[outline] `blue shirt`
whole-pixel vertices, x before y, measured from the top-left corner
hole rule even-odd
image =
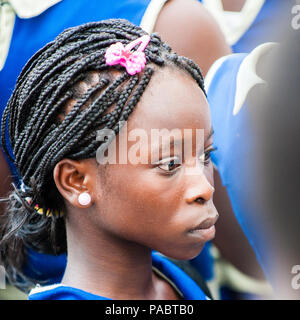
[[[164,257],[157,253],[152,253],[152,265],[156,268],[165,276],[175,284],[175,285],[182,294],[185,300],[205,300],[209,299],[202,290],[187,274],[174,264],[168,260]],[[67,286],[61,285],[53,285],[55,286],[42,287],[38,289],[34,289],[29,295],[29,300],[112,300],[106,297],[100,296],[75,288]]]

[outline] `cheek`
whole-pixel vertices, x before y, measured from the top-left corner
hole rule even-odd
[[[99,204],[99,218],[102,224],[112,232],[115,232],[128,238],[131,237],[149,236],[154,236],[157,232],[161,233],[164,225],[171,222],[171,220],[176,218],[176,212],[178,212],[181,204],[183,191],[178,187],[174,186],[169,178],[165,178],[154,172],[154,170],[140,166],[125,165],[121,166],[116,165],[115,168],[111,167],[108,174],[107,183],[103,184],[97,201]]]
[[[151,169],[144,169],[138,166],[134,167],[129,165],[126,169],[118,168],[113,169],[107,180],[107,184],[103,182],[99,189],[97,222],[98,229],[108,234],[114,239],[125,240],[151,248],[171,257],[178,259],[189,259],[194,257],[199,254],[203,246],[204,242],[191,239],[186,237],[186,228],[191,226],[196,218],[194,211],[188,211],[185,202],[184,197],[187,181],[182,173],[176,176],[165,177]],[[208,172],[212,179],[212,167]]]

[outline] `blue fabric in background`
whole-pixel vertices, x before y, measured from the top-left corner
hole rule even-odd
[[[62,254],[57,256],[53,255],[45,254],[38,253],[31,249],[27,247],[27,260],[25,265],[23,271],[27,276],[39,280],[42,284],[43,282],[47,284],[55,283],[59,283],[63,276],[67,260],[66,254]]]
[[[201,252],[198,256],[191,260],[190,261],[190,262],[197,270],[201,275],[205,281],[208,281],[212,279],[214,275],[213,269],[214,267],[214,259],[210,251],[212,244],[211,242],[207,242],[204,246]]]
[[[233,52],[238,53],[249,53],[259,45],[266,42],[276,42],[280,40],[281,34],[277,30],[281,30],[284,25],[287,26],[290,22],[290,13],[292,6],[290,6],[290,0],[266,0],[260,11],[255,19],[251,25],[248,29],[238,41],[232,46]]]

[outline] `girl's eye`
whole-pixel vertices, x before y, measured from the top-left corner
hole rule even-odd
[[[162,160],[158,166],[159,168],[168,173],[170,173],[174,171],[181,166],[181,163],[179,163],[179,159],[177,158],[167,158],[169,159]]]
[[[212,148],[206,151],[201,155],[199,159],[206,165],[208,165],[211,159],[211,153],[217,150],[217,148]]]

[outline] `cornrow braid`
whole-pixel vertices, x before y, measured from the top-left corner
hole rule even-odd
[[[155,70],[167,66],[180,69],[189,74],[204,91],[202,74],[198,66],[189,59],[179,56],[154,33],[144,51],[146,58],[146,67],[139,73],[131,77],[121,65],[111,66],[106,64],[104,56],[109,45],[119,42],[125,45],[146,34],[142,29],[125,20],[112,19],[98,22],[93,22],[67,29],[32,56],[23,69],[17,80],[14,91],[8,102],[2,118],[1,139],[4,151],[15,163],[23,182],[23,188],[17,188],[8,196],[8,208],[0,223],[0,254],[10,280],[15,285],[25,290],[35,281],[22,274],[22,266],[26,257],[26,247],[30,247],[40,252],[60,254],[67,251],[64,218],[53,215],[46,216],[47,209],[60,212],[66,210],[64,201],[57,189],[52,176],[55,165],[64,158],[77,159],[93,158],[103,141],[97,141],[97,130],[108,128],[118,134],[121,124],[128,119],[138,103],[147,87]],[[14,155],[9,155],[5,133],[8,125],[8,134]],[[34,208],[37,203],[45,214],[38,214]],[[31,203],[25,200],[31,197]]]

